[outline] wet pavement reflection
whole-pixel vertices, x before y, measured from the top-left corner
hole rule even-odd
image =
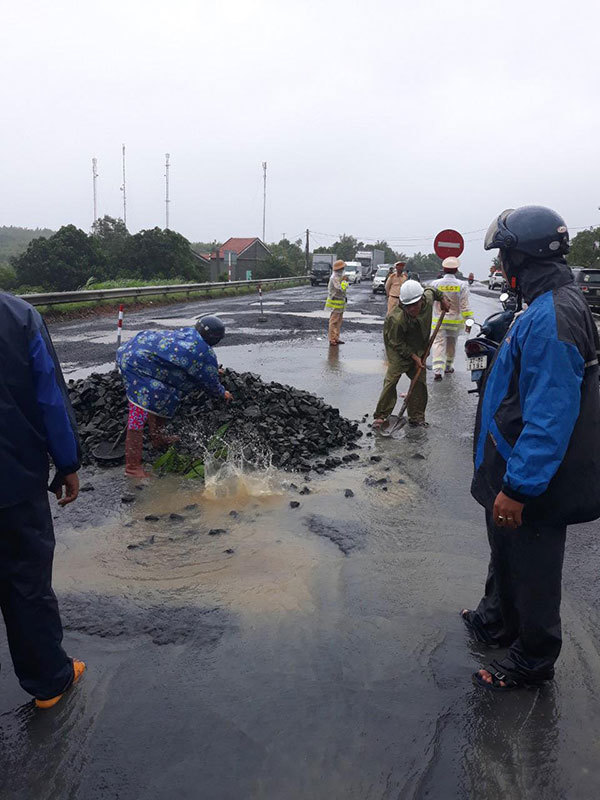
[[[438,385],[429,384],[428,430],[403,430],[394,440],[369,437],[368,416],[357,461],[328,474],[292,475],[274,470],[248,475],[236,470],[213,476],[206,489],[167,477],[136,489],[127,485],[119,470],[91,470],[82,478],[94,487],[73,506],[56,513],[55,585],[64,618],[67,651],[88,661],[88,671],[80,685],[50,712],[35,712],[11,673],[5,639],[0,637],[0,797],[5,798],[156,798],[362,800],[382,798],[594,798],[600,793],[600,710],[597,567],[599,551],[597,524],[570,528],[565,567],[563,614],[564,645],[554,685],[506,696],[486,695],[471,686],[470,674],[490,657],[469,639],[457,611],[478,601],[488,563],[483,512],[470,497],[472,427],[476,404],[460,354],[456,373]],[[379,330],[352,331],[341,348],[328,348],[326,338],[230,346],[219,353],[226,365],[316,392],[355,420],[372,413],[386,368]],[[497,308],[492,298],[475,298],[477,318]],[[380,308],[364,287],[364,308]],[[121,503],[125,491],[134,493],[134,503]]]

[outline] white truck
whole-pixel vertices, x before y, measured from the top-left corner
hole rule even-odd
[[[378,267],[385,262],[385,253],[381,250],[374,249],[373,250],[358,251],[355,255],[355,261],[360,262],[362,269],[362,275],[363,279],[371,279],[377,271]]]

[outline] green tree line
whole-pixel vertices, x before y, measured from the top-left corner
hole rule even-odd
[[[197,282],[208,280],[207,268],[193,253],[188,239],[173,231],[154,228],[131,235],[122,220],[106,216],[96,221],[90,235],[73,225],[66,225],[53,234],[32,239],[23,253],[9,258],[9,267],[0,271],[0,288],[25,292],[34,290],[45,291],[68,291],[80,289],[90,282],[118,279],[146,280],[160,278]]]

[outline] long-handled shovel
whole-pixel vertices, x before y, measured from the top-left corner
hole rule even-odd
[[[404,415],[406,411],[410,397],[424,367],[418,367],[412,380],[399,414],[394,424],[385,430],[380,430],[380,435],[387,437],[392,435],[395,431],[400,429],[406,425],[407,419]],[[442,310],[435,328],[431,336],[425,351],[421,358],[421,361],[424,366],[434,341],[440,329],[446,312]]]

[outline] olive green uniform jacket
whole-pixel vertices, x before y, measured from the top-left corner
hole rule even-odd
[[[388,361],[403,372],[407,371],[414,363],[411,357],[414,354],[422,356],[430,339],[434,301],[443,301],[444,295],[436,289],[427,287],[423,296],[423,306],[419,315],[415,318],[410,317],[401,306],[394,309],[385,319],[383,333],[385,347]]]

